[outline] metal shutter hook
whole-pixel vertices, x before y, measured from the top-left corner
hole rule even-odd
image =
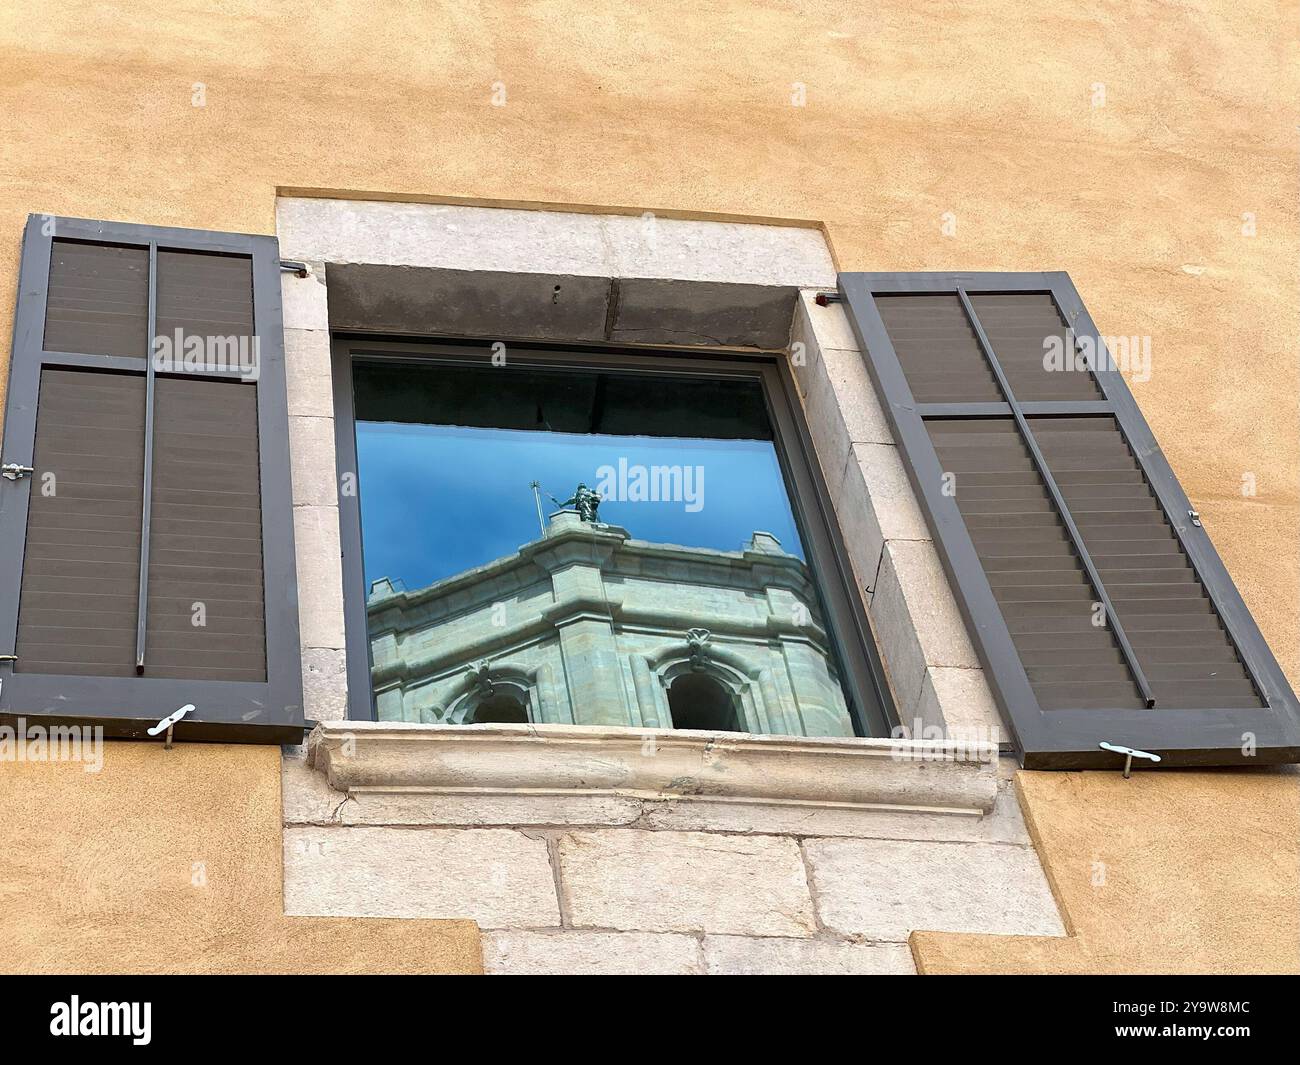
[[[175,723],[187,714],[197,709],[194,704],[186,704],[151,727],[147,731],[149,735],[156,736],[165,729],[166,733],[164,744],[164,749],[170,749],[172,745],[172,736]]]
[[[1126,779],[1130,778],[1132,760],[1135,756],[1158,763],[1162,760],[1160,755],[1102,741],[1098,744],[1101,749],[1125,755],[1125,762],[1122,776]]]

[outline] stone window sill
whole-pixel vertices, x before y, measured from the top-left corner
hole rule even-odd
[[[992,746],[939,741],[851,738],[818,738],[562,725],[431,725],[414,723],[339,721],[318,723],[308,740],[307,763],[326,776],[333,790],[348,793],[416,793],[452,796],[607,796],[785,806],[982,815],[992,811],[998,788],[997,750]]]

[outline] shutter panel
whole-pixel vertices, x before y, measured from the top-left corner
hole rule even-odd
[[[853,327],[1000,709],[1027,768],[1115,767],[1122,759],[1098,746],[1103,742],[1159,753],[1163,765],[1223,765],[1300,761],[1300,714],[1295,697],[1168,465],[1066,274],[844,274],[839,283]]]
[[[277,245],[273,238],[33,217],[26,228],[4,430],[4,463],[32,467],[32,475],[0,479],[0,654],[13,650],[14,661],[0,661],[0,716],[103,725],[110,735],[136,736],[187,702],[196,708],[175,727],[178,738],[297,743],[303,725]]]
[[[40,409],[32,464],[40,479],[30,495],[26,551],[22,575],[15,672],[125,677],[133,675],[140,559],[146,382],[143,376],[50,367],[40,375]]]
[[[1045,709],[1126,707],[1136,709],[1144,706],[1111,629],[1094,625],[1096,597],[1083,568],[1012,418],[942,419],[926,422],[942,469],[953,475],[954,497],[1039,705]]]
[[[55,240],[52,247],[43,344],[46,350],[120,356],[144,360],[148,347],[149,248]]]
[[[198,679],[258,681],[266,677],[261,522],[255,389],[239,382],[161,376],[156,382],[155,457],[150,552],[149,599],[145,674]],[[204,626],[193,625],[194,603],[203,604]]]

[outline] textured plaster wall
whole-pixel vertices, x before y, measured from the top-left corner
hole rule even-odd
[[[1300,675],[1297,441],[1296,152],[1297,47],[1285,9],[1273,3],[885,4],[851,15],[841,3],[584,5],[576,2],[347,3],[290,8],[246,0],[116,4],[9,0],[0,16],[0,293],[14,292],[20,228],[29,211],[272,233],[277,186],[800,218],[825,222],[842,269],[1069,269],[1103,333],[1153,336],[1153,379],[1135,388],[1140,403],[1262,627],[1293,677]],[[0,299],[0,342],[7,346],[13,299]],[[1254,474],[1258,495],[1242,498],[1244,473]],[[1255,215],[1256,237],[1242,236],[1243,212]],[[955,236],[941,231],[945,212],[954,215]],[[192,106],[200,82],[206,106]]]
[[[0,836],[0,972],[294,972],[475,973],[481,971],[480,936],[472,920],[385,920],[285,917],[282,899],[280,748],[191,744],[164,750],[161,744],[109,742],[98,773],[76,762],[0,764],[0,809],[6,811]]]
[[[22,223],[30,211],[273,233],[276,187],[372,191],[379,194],[810,219],[824,223],[843,269],[1069,269],[1103,333],[1152,336],[1153,376],[1134,393],[1292,682],[1300,681],[1297,418],[1296,141],[1294,12],[1270,3],[876,5],[857,16],[838,4],[713,5],[656,3],[597,9],[573,2],[420,4],[373,2],[288,9],[254,2],[9,3],[0,10],[0,366],[6,365]],[[68,938],[49,954],[48,898],[102,937],[134,933],[142,957],[167,958],[128,889],[164,875],[131,855],[141,845],[163,862],[170,839],[137,809],[157,798],[152,747],[121,754],[112,803],[78,768],[0,765],[0,792],[28,816],[6,819],[2,860],[26,871],[2,880],[9,965],[80,955],[82,966],[121,964]],[[1091,851],[1120,824],[1136,851],[1163,837],[1162,818],[1141,817],[1134,795],[1176,819],[1182,841],[1221,839],[1222,889],[1266,875],[1255,855],[1272,846],[1294,870],[1296,834],[1277,839],[1278,809],[1295,811],[1295,779],[1181,773],[1146,777],[1125,791],[1109,776],[1046,775],[1024,790],[1029,812],[1082,810],[1070,831],[1039,836],[1049,866],[1059,846]],[[230,801],[207,806],[201,797],[240,767],[253,794],[279,787],[275,759],[223,747],[173,757],[174,795],[198,830],[253,832],[261,820],[233,825]],[[1096,906],[1134,927],[1193,903],[1187,879],[1162,892],[1099,892]],[[95,809],[138,818],[108,837],[92,816],[62,823],[62,843],[39,839],[49,811],[75,809],[97,796]],[[269,906],[279,879],[231,864]],[[278,847],[279,823],[252,848]],[[1255,236],[1242,235],[1244,212],[1254,216]],[[505,106],[493,106],[494,82],[505,89]],[[1258,494],[1241,495],[1248,473]]]

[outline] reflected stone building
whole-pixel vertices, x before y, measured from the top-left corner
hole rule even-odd
[[[373,582],[368,602],[374,688],[379,719],[429,723],[536,722],[722,730],[817,736],[852,736],[852,726],[807,567],[768,533],[756,532],[740,551],[730,552],[641,541],[614,525],[584,523],[575,512],[561,511],[551,516],[546,536],[507,556],[416,590],[403,590],[384,579]]]

